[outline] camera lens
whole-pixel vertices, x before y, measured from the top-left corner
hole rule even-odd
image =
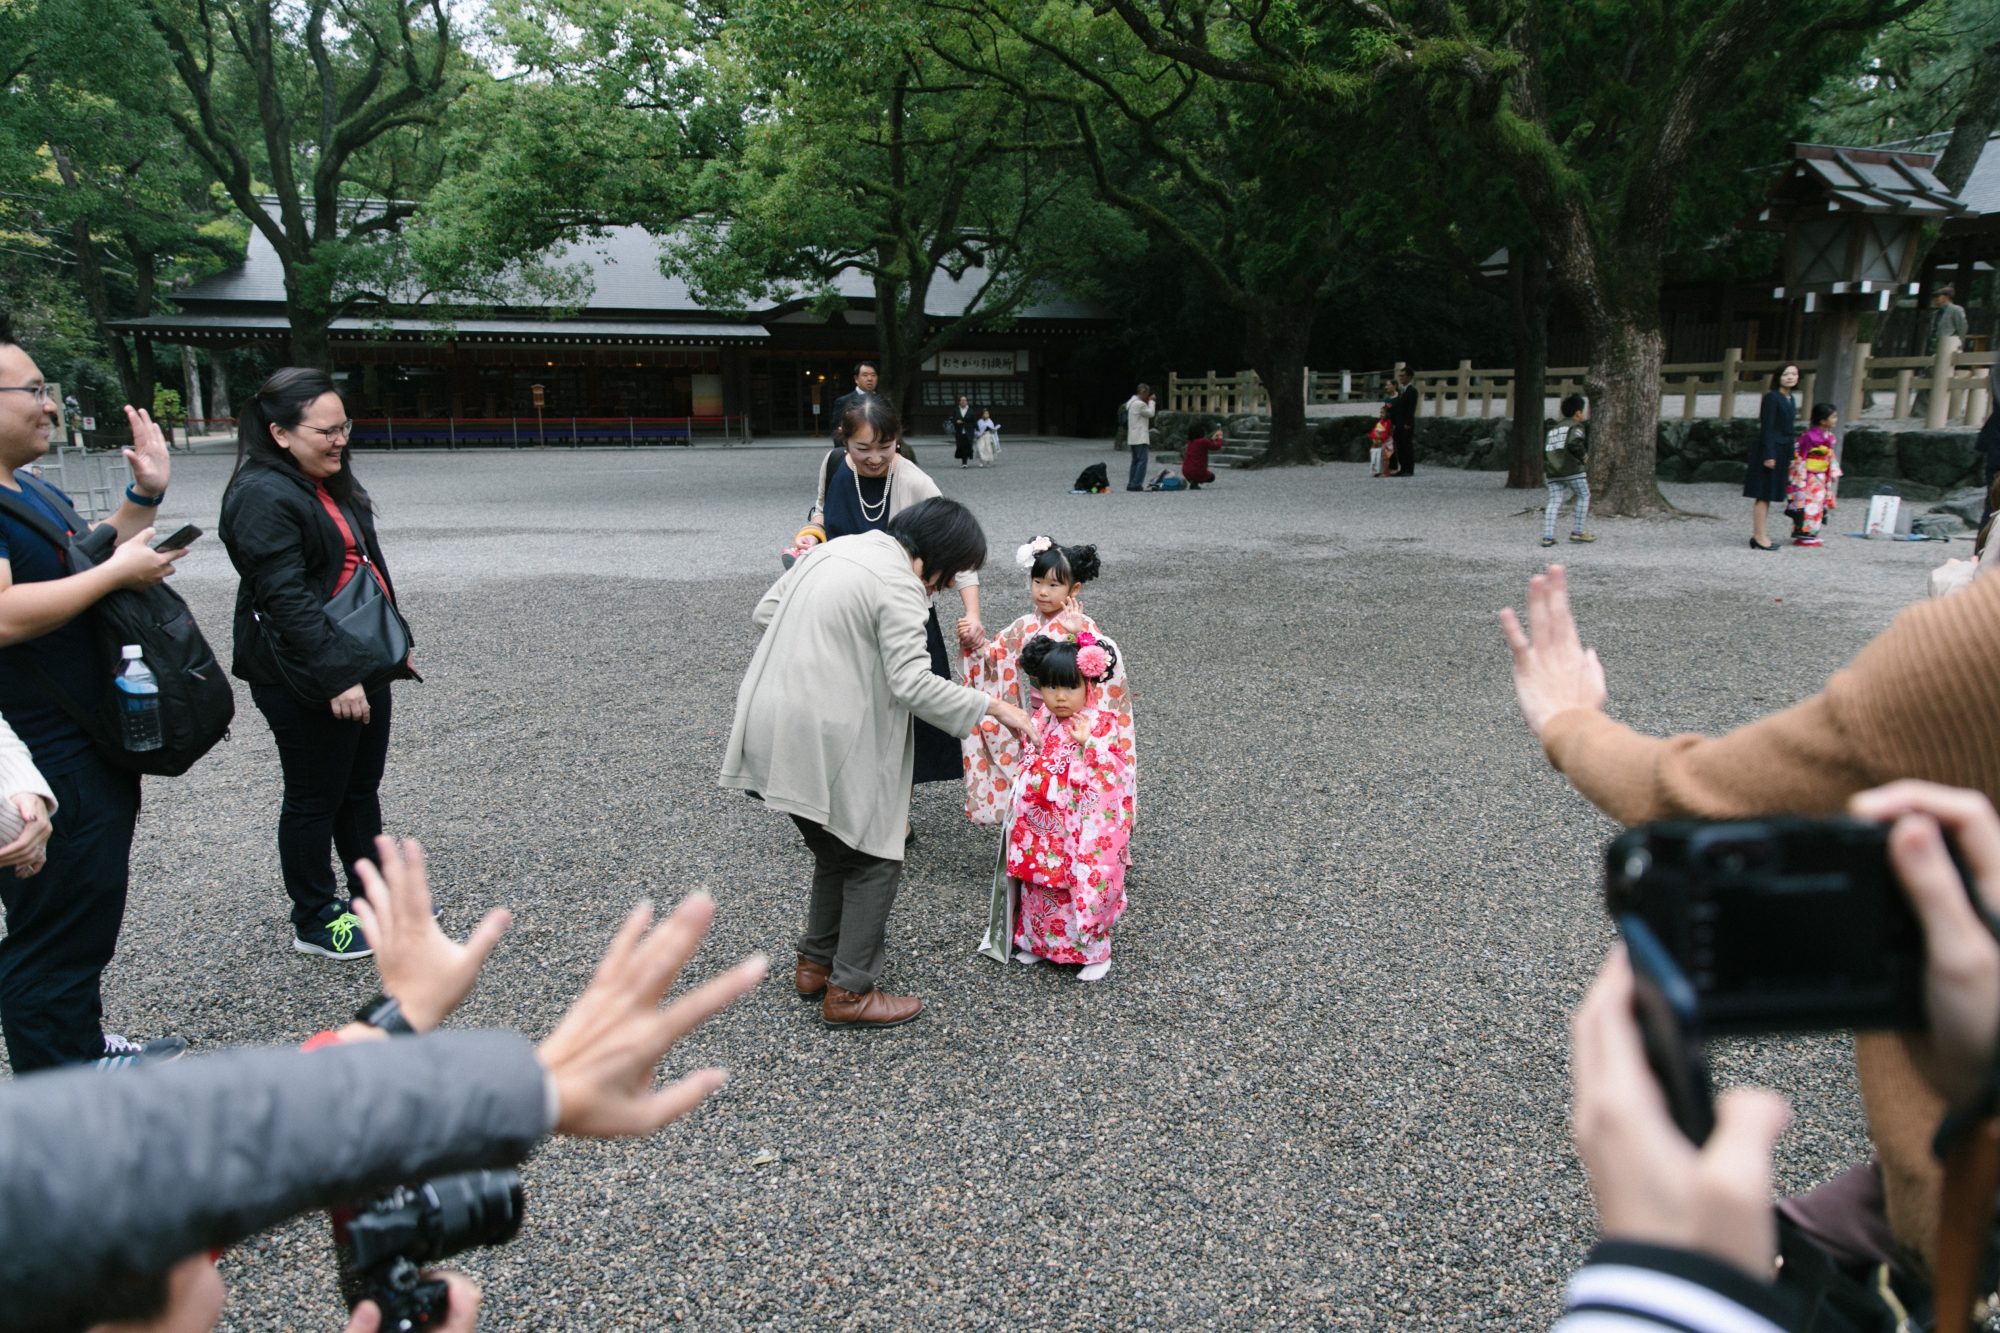
[[[524,1190],[519,1173],[510,1169],[467,1172],[433,1179],[421,1186],[429,1217],[435,1259],[473,1247],[500,1245],[512,1239],[520,1229],[524,1207]]]
[[[1622,874],[1626,881],[1635,883],[1643,879],[1652,867],[1652,858],[1649,851],[1644,848],[1634,848],[1623,861]]]

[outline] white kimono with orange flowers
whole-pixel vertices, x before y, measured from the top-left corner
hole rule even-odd
[[[1022,760],[1020,743],[990,715],[963,742],[967,817],[978,825],[1002,824]],[[1019,670],[1020,650],[1028,639],[1040,633],[1068,639],[1071,635],[1053,619],[1046,620],[1031,611],[1005,628],[978,649],[964,655],[965,685],[1012,703],[1031,715],[1042,705],[1039,693]],[[1132,701],[1122,652],[1086,615],[1081,631],[1106,640],[1117,654],[1117,664],[1097,692],[1096,705],[1115,714],[1128,754],[1133,736]]]

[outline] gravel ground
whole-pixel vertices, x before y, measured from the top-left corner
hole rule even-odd
[[[944,787],[923,788],[885,983],[929,1000],[923,1021],[892,1033],[825,1033],[787,984],[807,862],[789,822],[714,785],[737,684],[754,645],[747,617],[806,501],[816,454],[787,449],[363,457],[428,684],[400,686],[385,805],[391,826],[426,842],[452,929],[504,902],[518,919],[462,1020],[548,1030],[634,898],[709,889],[722,909],[700,973],[759,948],[773,956],[773,980],[677,1051],[671,1067],[724,1062],[732,1085],[694,1119],[642,1144],[553,1143],[528,1165],[529,1225],[514,1245],[468,1256],[495,1328],[1515,1328],[1545,1323],[1592,1233],[1585,1183],[1566,1143],[1565,1019],[1611,935],[1597,897],[1596,854],[1612,828],[1550,772],[1517,718],[1493,614],[1542,562],[1537,513],[1490,475],[1434,469],[1389,486],[1354,465],[1228,475],[1201,494],[1069,496],[1067,483],[1089,461],[1124,462],[1093,443],[1010,444],[999,469],[963,472],[926,441],[942,485],[977,508],[995,544],[986,621],[996,627],[1027,609],[1011,549],[1036,531],[1100,545],[1106,574],[1085,601],[1130,653],[1142,734],[1142,820],[1113,975],[1083,988],[1064,969],[999,967],[975,956],[993,847]],[[1649,731],[1728,728],[1801,698],[1919,594],[1936,549],[1833,538],[1822,551],[1749,552],[1745,504],[1726,486],[1674,486],[1669,495],[1710,520],[1596,521],[1599,543],[1571,554],[1581,621],[1609,669],[1615,715]],[[270,736],[242,690],[235,736],[183,780],[149,782],[122,950],[105,983],[113,1025],[139,1035],[179,1030],[204,1047],[297,1040],[344,1017],[374,986],[373,972],[291,952],[273,839],[280,778]],[[1800,1108],[1780,1163],[1786,1186],[1811,1183],[1864,1151],[1857,1097],[1838,1041],[1733,1045],[1722,1072],[1783,1088]],[[225,1260],[231,1329],[339,1327],[324,1221],[314,1218],[250,1241]],[[220,648],[235,580],[212,535],[176,578]],[[213,522],[228,460],[183,457],[163,522]]]

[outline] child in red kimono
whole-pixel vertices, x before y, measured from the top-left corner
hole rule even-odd
[[[1035,637],[1021,649],[1021,667],[1039,687],[1043,705],[1036,717],[1043,741],[1016,777],[1004,855],[1006,875],[1018,885],[1019,903],[1012,940],[1017,963],[1030,964],[1040,960],[1081,966],[1078,981],[1098,981],[1110,971],[1111,931],[1125,907],[1124,880],[1132,822],[1135,764],[1129,737],[1116,713],[1098,705],[1097,692],[1115,666],[1115,649],[1086,630],[1071,638]]]
[[[1392,405],[1386,402],[1381,409],[1379,419],[1371,429],[1369,436],[1371,475],[1385,476],[1391,473],[1394,450],[1393,443]]]
[[[1794,518],[1793,545],[1816,547],[1824,545],[1818,533],[1825,518],[1837,505],[1837,484],[1842,474],[1835,454],[1837,411],[1831,403],[1816,403],[1811,410],[1811,427],[1796,440],[1788,481],[1788,514]]]

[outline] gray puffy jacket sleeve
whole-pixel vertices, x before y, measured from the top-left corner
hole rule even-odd
[[[465,1032],[353,1044],[304,1052],[288,1049],[239,1050],[131,1071],[80,1070],[32,1074],[0,1086],[0,1310],[27,1323],[90,1313],[94,1301],[202,1250],[231,1244],[295,1215],[430,1175],[520,1162],[550,1129],[544,1072],[527,1040],[512,1032]]]

